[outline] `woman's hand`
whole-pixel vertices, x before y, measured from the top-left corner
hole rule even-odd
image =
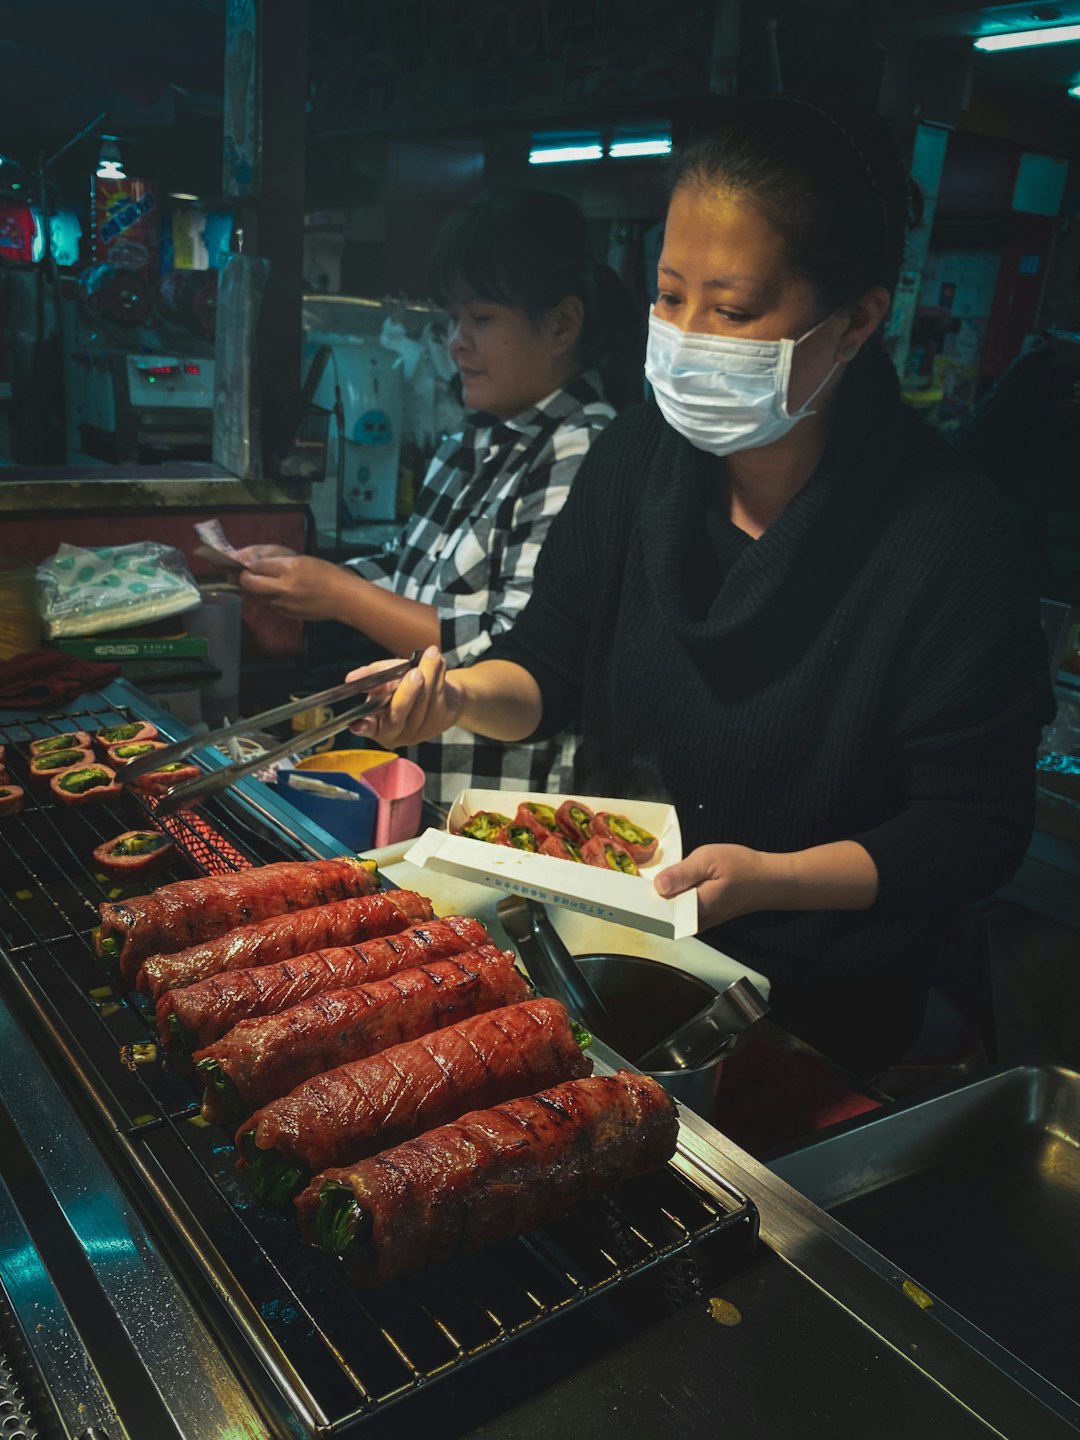
[[[770,889],[775,884],[769,861],[776,858],[740,845],[714,844],[698,847],[677,864],[667,867],[656,876],[655,886],[660,894],[670,898],[693,889],[697,889],[699,930],[704,930],[742,915],[760,910],[780,907],[770,900]]]
[[[246,566],[251,564],[255,561],[270,558],[284,558],[298,554],[288,546],[270,543],[258,543],[241,548],[235,551],[235,557],[237,561]]]
[[[345,619],[355,597],[358,577],[342,567],[314,556],[294,554],[279,546],[253,546],[239,553],[244,557],[256,551],[265,552],[249,560],[246,568],[240,572],[239,582],[244,590],[266,601],[283,614],[299,620]],[[267,550],[282,553],[266,554]]]
[[[457,723],[465,704],[465,695],[452,672],[448,672],[444,657],[435,646],[425,649],[418,666],[412,669],[399,681],[372,691],[373,698],[388,692],[392,697],[388,706],[351,727],[353,733],[374,739],[389,748],[418,743],[436,736]],[[377,662],[350,672],[345,679],[351,680],[374,674],[380,670],[400,663],[397,659]]]
[[[664,869],[655,878],[657,892],[669,898],[696,888],[700,931],[746,914],[771,910],[857,910],[869,908],[877,899],[878,879],[877,869],[868,851],[855,841],[843,840],[792,852],[764,852],[733,844],[714,844],[698,847],[680,862]]]

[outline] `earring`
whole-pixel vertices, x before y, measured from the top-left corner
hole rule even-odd
[[[849,361],[853,359],[857,353],[855,345],[847,344],[842,347],[839,353],[839,359]]]

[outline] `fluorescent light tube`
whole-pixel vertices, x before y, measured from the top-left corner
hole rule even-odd
[[[985,35],[980,37],[974,41],[974,48],[985,51],[997,51],[1064,43],[1080,40],[1080,23]]]
[[[597,160],[601,159],[603,154],[602,147],[599,143],[545,147],[537,147],[530,150],[529,164],[547,164]]]
[[[609,146],[608,153],[611,158],[625,158],[645,156],[666,155],[670,153],[672,147],[670,137],[653,137],[636,140],[616,141]]]

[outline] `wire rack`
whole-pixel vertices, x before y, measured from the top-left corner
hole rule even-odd
[[[261,1206],[241,1182],[229,1134],[202,1121],[192,1086],[155,1057],[156,1032],[144,996],[120,992],[95,961],[90,940],[100,902],[128,892],[94,872],[91,851],[104,840],[153,818],[145,806],[126,792],[115,800],[70,807],[54,802],[48,784],[28,778],[29,739],[66,729],[93,730],[139,716],[103,706],[0,730],[12,781],[28,789],[22,814],[0,818],[0,946],[4,986],[99,1128],[127,1177],[151,1197],[156,1235],[217,1323],[220,1337],[252,1385],[286,1397],[291,1423],[309,1434],[343,1433],[378,1411],[592,1301],[574,1345],[594,1344],[610,1297],[619,1294],[617,1328],[624,1325],[639,1292],[650,1314],[699,1294],[715,1264],[741,1268],[752,1252],[758,1230],[755,1208],[717,1177],[707,1178],[684,1156],[533,1234],[377,1289],[354,1290],[336,1263],[301,1243],[293,1221]],[[225,798],[170,819],[179,854],[157,882],[308,854],[300,816],[292,836]]]

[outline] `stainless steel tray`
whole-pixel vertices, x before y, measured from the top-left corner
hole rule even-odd
[[[1080,1332],[1080,1074],[1053,1066],[1029,1065],[1002,1071],[952,1092],[893,1111],[770,1160],[769,1167],[909,1276],[932,1301],[946,1323],[952,1310],[1072,1400],[1080,1402],[1080,1376],[1076,1337]]]

